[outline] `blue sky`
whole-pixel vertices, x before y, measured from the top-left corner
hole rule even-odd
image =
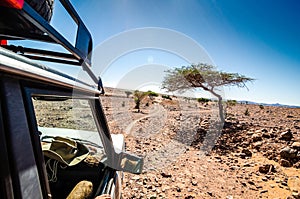
[[[181,0],[129,0],[116,1],[104,0],[71,1],[93,36],[95,50],[107,41],[127,31],[150,27],[163,28],[185,36],[200,45],[209,56],[218,69],[227,72],[235,72],[257,79],[252,83],[247,84],[249,90],[231,87],[224,90],[226,99],[246,100],[267,103],[279,103],[293,105],[300,105],[300,96],[298,88],[300,84],[300,19],[300,2],[296,0],[265,0],[261,1],[245,0],[228,0],[224,1],[192,0],[185,1]],[[104,84],[118,87],[126,76],[149,66],[164,66],[175,67],[190,63],[179,55],[159,49],[148,49],[144,48],[122,54],[113,60],[105,71],[94,70],[97,74],[102,76]],[[60,30],[67,37],[74,41],[73,30],[75,26],[57,6],[54,12],[52,24]],[[101,65],[101,60],[97,60],[94,69]],[[108,49],[113,51],[119,46],[115,45]],[[141,72],[141,76],[151,76],[148,71],[146,75]],[[134,39],[131,38],[130,42],[134,44]],[[152,84],[157,86],[157,81]],[[199,94],[206,96],[203,92]]]

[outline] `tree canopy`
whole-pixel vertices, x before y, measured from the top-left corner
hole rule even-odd
[[[176,68],[172,70],[167,70],[167,75],[164,80],[162,86],[165,89],[170,92],[179,91],[184,91],[193,88],[201,88],[207,91],[213,90],[217,87],[224,86],[231,86],[246,87],[245,83],[248,81],[252,81],[253,79],[237,73],[232,73],[217,71],[215,67],[211,65],[203,64],[198,64],[196,65],[194,64],[190,66],[183,66],[180,68]]]
[[[247,77],[238,73],[230,73],[216,70],[216,67],[206,64],[198,63],[200,64],[193,64],[189,66],[183,66],[180,68],[176,68],[172,70],[168,70],[164,80],[162,84],[162,88],[167,90],[168,92],[172,92],[176,91],[183,92],[190,89],[202,88],[204,90],[209,92],[218,98],[219,105],[220,119],[224,122],[223,107],[221,102],[222,100],[222,96],[216,90],[222,86],[230,86],[245,87],[247,88],[245,83],[254,80],[253,78]]]

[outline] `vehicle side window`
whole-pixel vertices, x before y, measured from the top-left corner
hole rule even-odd
[[[58,197],[62,198],[66,197],[77,183],[83,180],[87,180],[93,183],[93,187],[99,187],[101,178],[101,169],[107,159],[103,144],[98,131],[93,112],[90,99],[79,99],[67,97],[58,97],[32,96],[32,101],[36,118],[38,130],[40,134],[40,139],[45,161],[45,165],[51,192],[54,198]]]
[[[88,100],[82,99],[58,99],[44,100],[41,98],[37,98],[33,97],[33,103],[36,115],[37,121],[39,127],[58,128],[62,128],[78,130],[97,131],[97,127],[96,127]]]

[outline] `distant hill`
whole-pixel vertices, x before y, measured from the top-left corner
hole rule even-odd
[[[245,103],[250,104],[260,105],[267,106],[271,106],[280,107],[295,108],[300,108],[300,106],[292,105],[287,105],[276,103],[273,104],[263,103],[254,102],[250,101],[243,100],[241,101],[237,101],[240,103],[247,104]]]

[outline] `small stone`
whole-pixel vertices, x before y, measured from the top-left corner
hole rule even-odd
[[[252,152],[251,151],[247,149],[243,149],[242,152],[242,153],[246,154],[247,157],[252,157]]]
[[[295,142],[290,146],[295,149],[300,150],[300,142]]]
[[[296,199],[300,199],[300,193],[294,192],[293,191],[292,196]]]
[[[286,130],[288,131],[283,132],[280,134],[280,138],[278,139],[282,140],[289,141],[293,138],[293,135],[290,129]]]
[[[252,166],[248,163],[246,163],[242,166],[245,167],[250,167]]]
[[[281,182],[281,185],[286,186],[287,186],[289,185],[285,182]]]
[[[253,148],[257,150],[262,146],[263,142],[261,141],[257,141],[259,142],[253,143]]]
[[[248,181],[248,182],[250,185],[254,185],[256,184],[252,181]]]
[[[269,139],[271,136],[270,134],[265,132],[265,133],[262,134],[262,137],[265,138]]]
[[[262,136],[258,133],[256,133],[251,136],[253,142],[261,141],[262,140]]]
[[[171,176],[173,175],[163,172],[161,173],[162,177],[167,178],[173,177]]]
[[[268,181],[268,180],[265,176],[264,178],[263,176],[262,181]]]
[[[191,181],[193,182],[191,182],[193,186],[197,186],[198,182],[194,180]]]
[[[275,188],[275,185],[271,184],[270,185],[271,188]]]
[[[231,165],[230,170],[238,170],[241,169],[237,166],[232,166]]]
[[[263,187],[261,185],[257,185],[256,188],[258,189],[262,189]]]
[[[194,199],[195,197],[191,195],[189,195],[184,198],[185,199]]]
[[[278,178],[276,178],[275,181],[276,183],[280,183],[282,181]]]
[[[259,193],[263,194],[261,193],[265,193],[269,191],[267,190],[263,190]]]
[[[266,174],[270,172],[275,172],[275,168],[274,165],[270,164],[264,164],[266,165],[259,166],[259,172],[262,173]]]
[[[300,169],[300,161],[298,162],[293,165],[295,168]]]
[[[225,197],[227,198],[225,199],[233,199],[233,196],[229,195]]]
[[[213,193],[211,192],[207,192],[208,195],[213,196]]]
[[[247,158],[246,157],[246,154],[244,153],[239,153],[238,156],[243,159]]]
[[[135,176],[131,178],[134,180],[139,180],[141,178],[137,175],[136,174]]]
[[[280,165],[284,167],[291,167],[292,165],[292,163],[287,160],[283,159],[280,160]]]

